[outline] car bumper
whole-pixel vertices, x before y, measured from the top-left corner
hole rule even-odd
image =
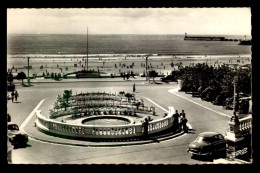
[[[211,153],[209,152],[203,153],[198,151],[190,150],[192,149],[187,149],[187,153],[188,152],[194,155],[207,156],[211,155]]]

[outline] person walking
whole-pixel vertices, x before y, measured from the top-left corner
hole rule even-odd
[[[15,93],[14,97],[15,95],[15,101],[17,101],[17,99],[19,96],[17,91],[16,89]]]
[[[13,103],[14,99],[15,94],[12,90],[11,97]]]
[[[135,82],[133,85],[133,92],[135,92],[136,91]]]

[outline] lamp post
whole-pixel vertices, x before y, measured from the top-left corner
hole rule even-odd
[[[147,68],[148,60],[148,55],[146,58],[146,82],[147,80],[147,74],[148,76],[147,72]]]
[[[87,29],[87,72],[88,70],[88,27]]]
[[[30,86],[30,82],[29,71],[29,67],[30,69],[29,64],[30,57],[28,57],[27,60],[28,67],[27,65],[28,72],[28,77],[27,78],[28,86]]]

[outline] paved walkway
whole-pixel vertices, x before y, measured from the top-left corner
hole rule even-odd
[[[224,116],[230,118],[232,115],[233,111],[229,110],[226,110],[222,107],[224,106],[218,106],[214,105],[210,102],[205,101],[203,100],[199,97],[192,97],[192,95],[184,92],[180,92],[179,89],[180,88],[175,88],[168,90],[168,92],[177,96],[193,103],[203,108],[213,112],[222,116]]]

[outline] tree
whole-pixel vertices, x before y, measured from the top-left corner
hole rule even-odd
[[[72,90],[64,90],[63,99],[66,99],[67,104],[69,99],[72,95]]]
[[[26,79],[26,74],[24,72],[20,72],[20,74],[19,72],[16,78],[16,79],[21,80],[22,80],[22,84],[23,84],[23,80]]]
[[[67,107],[68,107],[68,103],[64,102],[62,102],[61,105],[64,109],[65,107],[65,112]]]
[[[154,82],[154,78],[158,76],[158,72],[157,72],[154,70],[150,71],[149,72],[149,76],[153,78],[153,84]]]
[[[142,103],[141,102],[137,102],[136,104],[135,102],[135,105],[138,111],[140,105],[142,105]]]
[[[10,85],[12,84],[13,80],[13,74],[11,72],[7,74],[7,79]]]
[[[128,94],[124,94],[126,95],[124,96],[128,98],[128,102],[130,102],[130,98],[134,97],[134,95],[129,93],[126,93]]]

